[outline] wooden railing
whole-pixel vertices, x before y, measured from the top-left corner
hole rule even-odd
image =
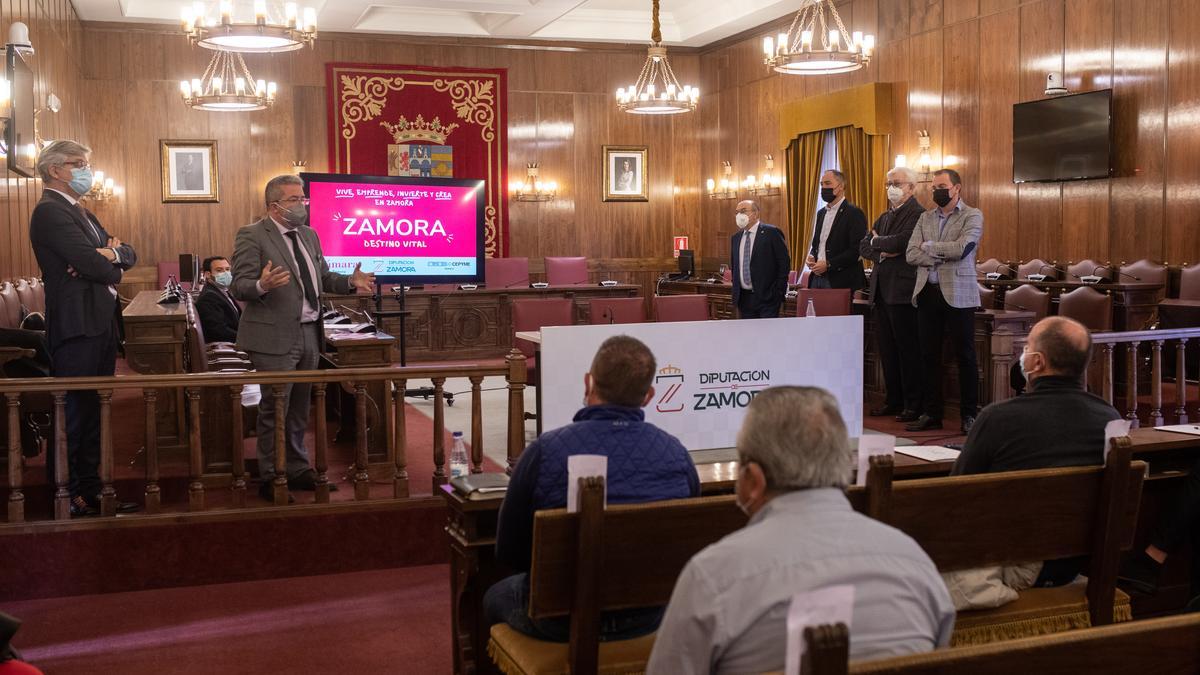
[[[184,374],[78,378],[0,379],[0,394],[6,402],[8,429],[8,523],[25,521],[25,502],[20,441],[21,394],[49,393],[53,400],[53,435],[47,451],[55,453],[54,520],[70,517],[65,404],[68,391],[97,391],[100,405],[100,446],[101,515],[115,515],[114,462],[112,401],[114,390],[141,390],[145,408],[145,513],[152,514],[161,511],[157,410],[160,390],[185,390],[188,424],[188,511],[204,511],[208,490],[203,479],[201,428],[201,390],[224,387],[230,392],[231,487],[233,508],[246,507],[246,472],[241,449],[243,445],[242,389],[246,384],[281,385],[310,381],[316,406],[314,462],[317,504],[329,502],[325,400],[329,383],[348,383],[353,387],[357,413],[355,459],[351,468],[356,502],[369,498],[367,383],[386,381],[391,394],[381,404],[386,410],[385,420],[395,420],[391,438],[393,498],[409,497],[404,392],[410,382],[431,380],[434,389],[433,450],[433,488],[447,482],[443,386],[447,378],[466,377],[471,382],[471,472],[482,472],[483,456],[481,384],[486,376],[505,376],[507,383],[507,468],[511,470],[524,447],[524,390],[526,386],[525,358],[514,350],[502,365],[354,368],[313,371]],[[272,386],[272,403],[275,407],[275,458],[273,496],[275,506],[288,504],[285,443],[286,393],[284,386]]]

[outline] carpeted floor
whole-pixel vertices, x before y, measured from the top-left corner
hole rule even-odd
[[[136,675],[167,673],[177,674],[348,673],[363,675],[378,673],[448,673],[451,669],[448,567],[444,564],[375,571],[5,603],[3,610],[25,621],[13,644],[29,660],[50,675],[72,673]]]

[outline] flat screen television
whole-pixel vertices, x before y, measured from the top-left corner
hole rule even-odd
[[[1108,89],[1053,98],[1013,105],[1013,179],[1014,183],[1031,182],[1048,182],[1104,178],[1111,176],[1111,154],[1112,90]]]
[[[24,177],[33,177],[36,172],[36,163],[38,148],[35,139],[35,121],[34,79],[33,74],[23,55],[16,49],[10,48],[6,50],[6,75],[11,88],[11,118],[5,130],[4,138],[7,149],[7,165],[10,170]]]
[[[308,173],[301,173],[306,195],[310,200],[309,224],[319,235],[326,260],[332,271],[348,274],[361,262],[363,271],[375,273],[377,280],[384,283],[458,283],[483,281],[485,247],[484,180],[477,180]]]

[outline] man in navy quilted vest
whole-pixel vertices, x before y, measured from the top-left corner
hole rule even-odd
[[[567,462],[570,455],[590,454],[607,456],[606,496],[609,504],[636,503],[698,496],[699,478],[687,450],[674,436],[644,421],[643,407],[652,399],[656,359],[643,342],[628,336],[613,336],[600,345],[585,379],[585,403],[571,424],[544,433],[526,448],[513,472],[499,516],[496,550],[497,559],[520,572],[493,585],[484,596],[484,608],[491,624],[505,622],[522,633],[544,640],[568,642],[569,619],[531,620],[527,614],[534,514],[539,509],[565,508],[568,488]],[[605,612],[601,618],[601,637],[608,640],[629,639],[656,631],[662,616],[662,607]]]

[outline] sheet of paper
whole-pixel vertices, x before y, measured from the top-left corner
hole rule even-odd
[[[869,458],[874,455],[893,455],[895,448],[895,436],[880,434],[865,434],[859,437],[856,485],[862,486],[866,484],[867,473],[869,469]]]
[[[855,594],[855,587],[851,585],[837,585],[800,593],[793,595],[787,617],[787,639],[785,669],[785,675],[799,675],[803,656],[806,647],[803,637],[803,629],[810,626],[842,623],[850,631]]]
[[[584,454],[568,456],[568,483],[567,508],[570,513],[578,512],[579,506],[578,482],[580,478],[598,476],[606,478],[607,464],[607,457],[602,455],[593,455]],[[605,507],[607,499],[607,485],[606,483],[605,498]]]
[[[1186,424],[1179,425],[1171,425],[1154,427],[1157,430],[1194,435],[1200,435],[1200,425]]]
[[[932,462],[952,460],[956,460],[961,451],[941,446],[904,446],[896,448],[896,452],[902,454]]]
[[[1104,448],[1103,455],[1106,464],[1107,458],[1112,446],[1110,441],[1115,438],[1124,437],[1128,435],[1131,425],[1131,421],[1126,419],[1110,420],[1106,425],[1105,429]]]

